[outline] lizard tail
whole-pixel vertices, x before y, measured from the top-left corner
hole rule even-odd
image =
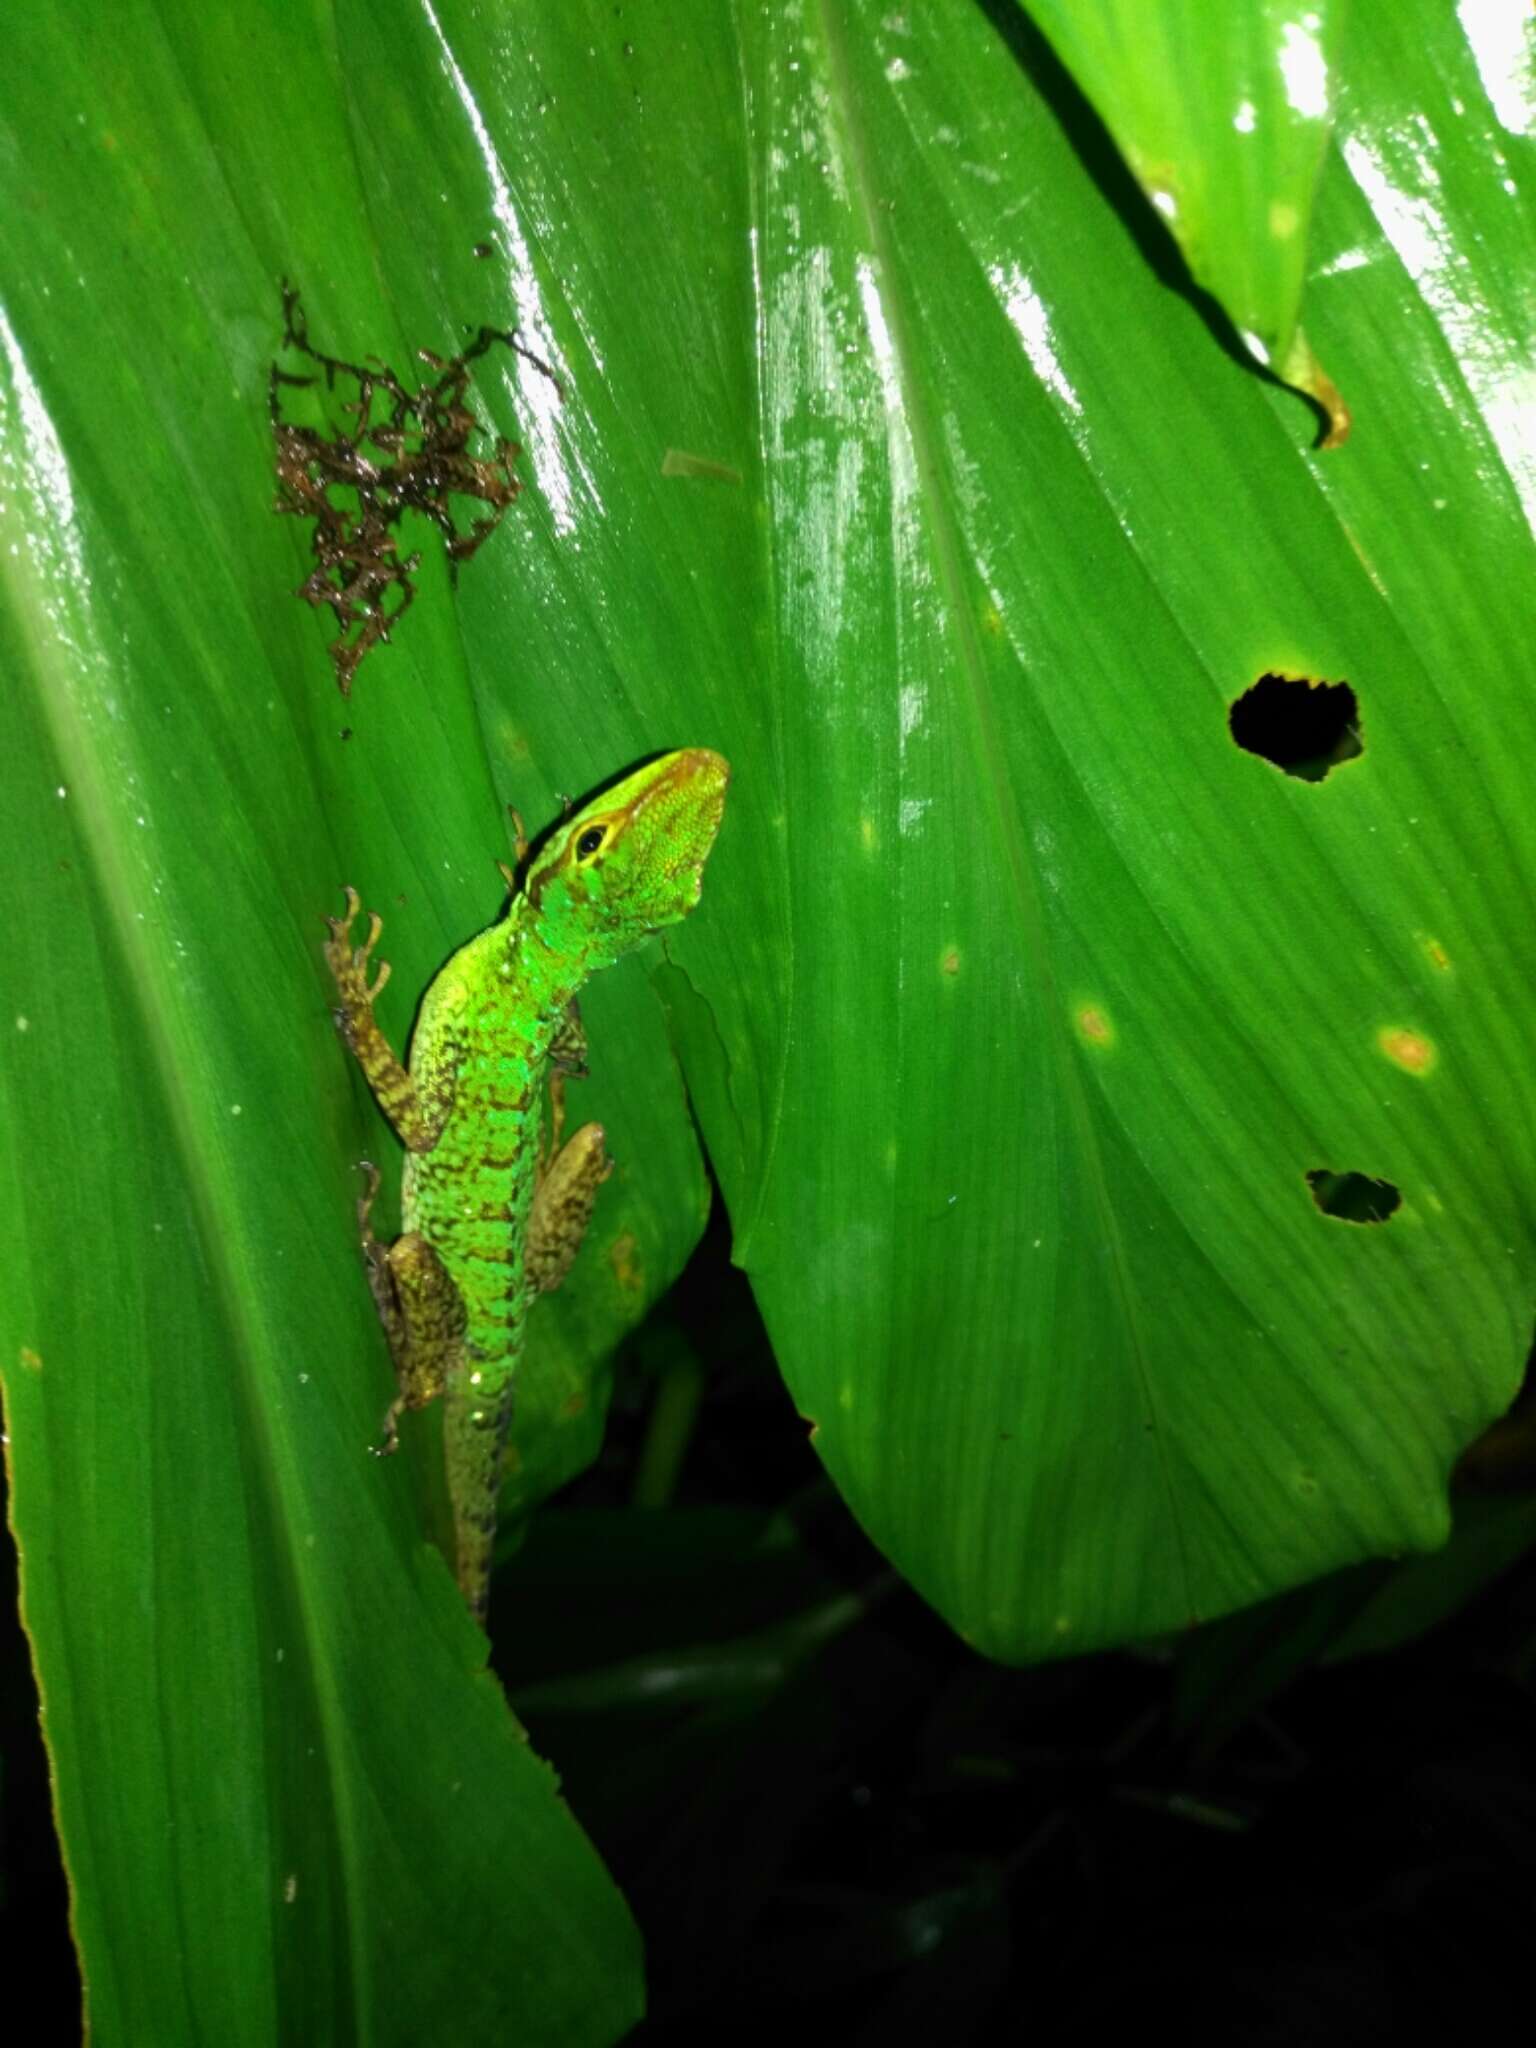
[[[485,1628],[501,1473],[513,1405],[509,1389],[491,1412],[451,1393],[444,1432],[450,1497],[453,1503],[457,1582],[476,1623]]]

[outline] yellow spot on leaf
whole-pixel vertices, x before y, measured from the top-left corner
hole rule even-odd
[[[1451,970],[1451,961],[1446,949],[1437,939],[1421,934],[1419,942],[1429,963],[1440,972],[1448,974]]]
[[[588,1406],[586,1393],[577,1390],[569,1396],[563,1405],[562,1414],[567,1418],[573,1419],[580,1416]]]
[[[1427,1075],[1437,1062],[1438,1054],[1434,1043],[1416,1031],[1386,1026],[1377,1035],[1377,1045],[1384,1055],[1406,1073],[1419,1077]]]
[[[1277,201],[1272,203],[1269,209],[1268,222],[1271,235],[1278,240],[1288,240],[1296,233],[1299,222],[1299,216],[1296,208],[1288,203]]]
[[[1351,414],[1340,392],[1312,352],[1301,329],[1296,328],[1284,360],[1276,366],[1281,380],[1308,393],[1321,405],[1329,420],[1328,430],[1320,444],[1322,448],[1337,448],[1347,440],[1351,427]],[[1379,589],[1381,585],[1358,543],[1346,527],[1346,535]]]
[[[860,836],[864,851],[869,854],[874,854],[878,847],[878,832],[874,821],[866,815],[860,819]]]
[[[617,1283],[622,1290],[631,1294],[641,1294],[644,1284],[643,1270],[636,1255],[638,1247],[634,1232],[623,1232],[614,1242],[608,1255]]]
[[[1004,631],[1002,615],[996,605],[990,603],[981,610],[980,623],[983,630],[994,637],[1000,637]]]
[[[854,1403],[854,1389],[852,1383],[844,1383],[839,1390],[839,1406],[846,1412],[852,1410]]]
[[[730,465],[712,458],[673,448],[664,450],[661,467],[662,476],[716,481],[740,484],[744,481],[741,471]]]
[[[958,948],[950,946],[941,957],[941,972],[948,976],[958,975],[960,964],[960,956]]]
[[[1105,1010],[1098,1005],[1085,1003],[1078,1006],[1075,1013],[1075,1022],[1081,1036],[1094,1046],[1107,1047],[1113,1044],[1115,1037],[1115,1029]]]
[[[25,1370],[35,1373],[42,1371],[42,1360],[36,1352],[28,1347],[22,1346],[19,1353],[19,1364]]]

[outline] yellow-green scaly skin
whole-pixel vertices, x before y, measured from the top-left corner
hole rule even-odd
[[[364,1254],[401,1383],[385,1427],[391,1448],[395,1415],[446,1391],[445,1453],[461,1590],[483,1620],[500,1473],[527,1316],[536,1293],[558,1284],[573,1259],[607,1165],[600,1128],[586,1125],[553,1160],[541,1157],[544,1080],[554,1081],[557,1138],[563,1071],[579,1071],[582,1045],[572,1005],[589,974],[619,959],[646,935],[685,917],[699,899],[703,868],[721,822],[729,771],[720,755],[690,748],[651,762],[560,823],[533,857],[503,919],[456,952],[426,990],[405,1069],[395,1060],[373,1019],[371,1005],[387,969],[367,981],[378,921],[363,948],[352,949],[348,920],[334,920],[327,954],[341,994],[340,1026],[408,1150],[403,1183],[401,1237],[386,1250],[372,1238],[363,1203]]]

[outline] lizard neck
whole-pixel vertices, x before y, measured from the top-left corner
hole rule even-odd
[[[496,928],[503,969],[520,1014],[529,1021],[536,1018],[552,1031],[588,976],[590,966],[584,946],[572,946],[565,931],[552,931],[524,896],[517,896],[503,922]]]

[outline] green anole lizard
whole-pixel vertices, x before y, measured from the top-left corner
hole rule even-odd
[[[703,868],[721,821],[730,769],[712,750],[687,748],[651,762],[561,822],[529,865],[502,919],[457,951],[428,986],[404,1066],[374,1019],[373,1006],[390,968],[372,963],[382,924],[374,912],[365,942],[352,944],[360,899],[348,888],[346,917],[331,919],[325,954],[339,993],[338,1026],[405,1149],[401,1235],[386,1247],[368,1220],[379,1178],[373,1168],[358,1214],[368,1278],[392,1353],[399,1390],[385,1418],[383,1452],[394,1449],[399,1415],[446,1393],[445,1456],[460,1588],[476,1619],[484,1623],[500,1474],[528,1311],[537,1294],[558,1287],[573,1262],[609,1164],[601,1126],[587,1123],[560,1147],[565,1078],[584,1073],[585,1044],[574,999],[589,973],[618,960],[647,934],[684,918],[699,900]],[[542,1093],[549,1077],[552,1141],[542,1144]]]

